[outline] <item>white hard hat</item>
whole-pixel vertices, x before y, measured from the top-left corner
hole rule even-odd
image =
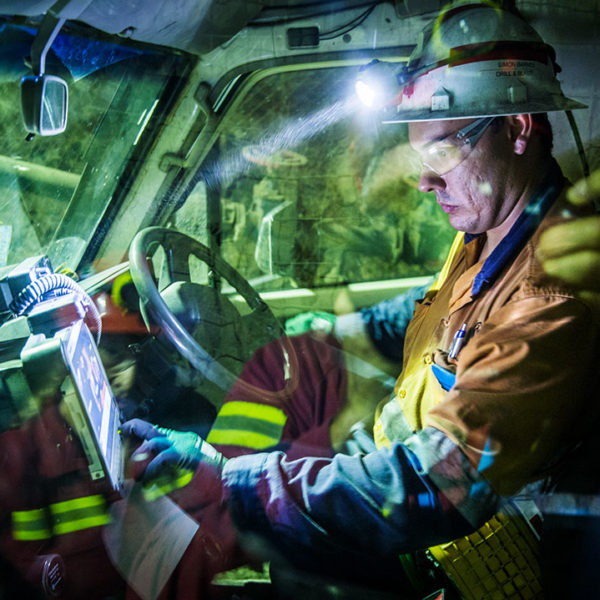
[[[535,113],[582,108],[587,106],[564,96],[555,74],[561,70],[556,63],[554,49],[545,43],[536,31],[518,16],[491,3],[462,3],[449,5],[423,33],[422,42],[415,48],[399,78],[402,90],[386,113],[385,122],[400,122]]]

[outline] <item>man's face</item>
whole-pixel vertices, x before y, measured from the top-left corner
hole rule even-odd
[[[420,156],[423,164],[419,182],[419,189],[424,192],[435,192],[437,201],[447,214],[451,225],[457,230],[472,233],[481,233],[501,225],[514,205],[509,174],[514,157],[508,136],[488,128],[473,149],[457,140],[455,133],[476,119],[461,119],[409,123],[409,137],[411,145]]]

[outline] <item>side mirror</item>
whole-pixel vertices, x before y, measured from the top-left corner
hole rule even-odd
[[[53,136],[61,133],[66,129],[68,106],[68,85],[61,77],[43,74],[24,76],[21,80],[21,89],[22,111],[25,128],[28,132],[44,136]]]
[[[47,53],[65,21],[65,17],[58,15],[74,0],[57,0],[48,11],[43,18],[31,48],[31,63],[33,75],[24,76],[21,80],[22,113],[26,130],[31,134],[37,134],[43,136],[51,136],[59,134],[65,130],[67,122],[68,96],[68,86],[62,78],[52,75],[45,75],[46,57]]]

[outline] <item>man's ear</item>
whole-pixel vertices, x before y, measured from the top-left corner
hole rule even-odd
[[[533,119],[531,114],[518,114],[518,115],[507,116],[511,138],[513,145],[515,154],[519,155],[523,155],[528,146],[533,128]]]

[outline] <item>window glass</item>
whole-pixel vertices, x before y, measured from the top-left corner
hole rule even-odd
[[[33,255],[47,253],[56,269],[64,264],[74,270],[89,247],[97,230],[122,183],[120,179],[125,172],[130,177],[135,169],[134,159],[143,141],[142,134],[150,125],[161,95],[181,58],[177,56],[138,50],[67,34],[59,35],[48,58],[46,72],[66,79],[69,90],[69,113],[66,132],[52,137],[27,136],[21,116],[20,79],[27,72],[22,59],[29,50],[36,30],[4,25],[0,30],[0,46],[12,61],[4,63],[0,77],[0,106],[3,147],[0,158],[0,265],[13,264]]]
[[[421,276],[434,273],[440,268],[453,235],[445,215],[439,210],[433,197],[419,192],[417,164],[409,145],[406,125],[381,125],[360,111],[353,100],[352,87],[356,69],[347,67],[286,71],[259,78],[228,113],[218,139],[215,163],[206,168],[208,187],[217,188],[221,205],[220,241],[223,257],[250,280],[272,274],[271,286],[317,287],[347,283]],[[176,226],[186,229],[180,218]]]

